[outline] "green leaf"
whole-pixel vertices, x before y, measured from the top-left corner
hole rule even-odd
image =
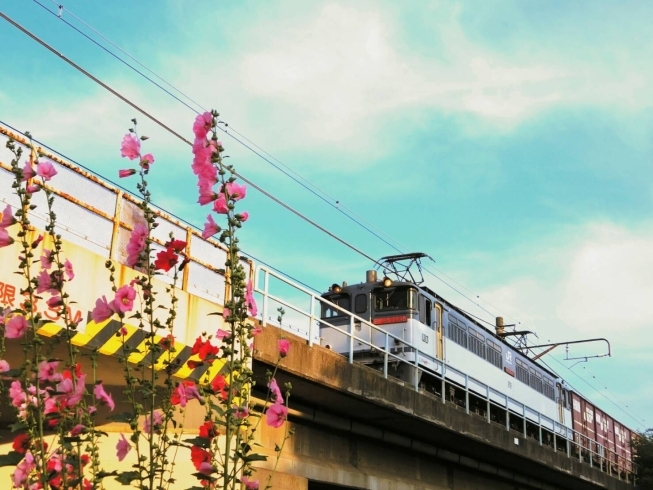
[[[23,454],[19,453],[15,451],[12,451],[4,455],[0,455],[0,467],[5,466],[16,466],[23,458]]]
[[[248,462],[263,461],[267,461],[267,456],[260,454],[251,454],[249,455],[243,456],[243,461],[247,463]]]
[[[210,446],[210,440],[205,438],[200,437],[196,437],[191,439],[186,439],[182,442],[184,442],[204,448],[209,448]]]
[[[11,432],[15,432],[27,429],[28,428],[26,424],[24,422],[20,421],[10,425],[9,427],[11,430]]]
[[[130,423],[133,418],[133,414],[129,412],[121,412],[123,413],[119,413],[109,416],[108,418],[116,422],[121,422]]]
[[[137,471],[129,471],[127,472],[123,472],[118,474],[115,479],[120,483],[123,485],[130,485],[132,481],[139,478],[139,472]]]

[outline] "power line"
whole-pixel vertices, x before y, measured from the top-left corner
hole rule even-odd
[[[97,78],[65,56],[48,44],[1,12],[0,16],[66,62],[86,76],[119,98],[152,121],[176,137],[190,146],[192,146],[191,142],[150,114],[133,102]],[[365,258],[376,264],[378,262],[374,258],[352,245],[293,208],[248,179],[236,172],[232,173],[243,181],[292,213]]]

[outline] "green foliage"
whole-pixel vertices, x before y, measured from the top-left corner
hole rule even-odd
[[[635,437],[633,443],[634,461],[637,466],[637,487],[646,490],[653,490],[653,427]]]

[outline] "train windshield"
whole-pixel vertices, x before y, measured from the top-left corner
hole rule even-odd
[[[375,311],[391,311],[413,309],[413,310],[417,309],[417,292],[415,289],[408,287],[396,287],[375,291],[373,295]]]
[[[324,299],[334,304],[347,311],[350,311],[350,294],[338,294],[336,295],[328,296],[324,296]],[[341,316],[345,316],[346,313],[329,305],[325,303],[321,303],[321,318],[326,319]]]

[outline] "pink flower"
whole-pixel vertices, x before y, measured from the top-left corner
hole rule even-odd
[[[70,281],[74,279],[74,277],[73,265],[67,258],[64,265],[64,271],[67,276],[69,282]]]
[[[140,165],[144,170],[148,171],[150,167],[150,165],[154,163],[154,158],[152,154],[148,153],[142,157],[140,161]]]
[[[26,180],[33,178],[35,174],[36,175],[32,166],[30,162],[26,160],[25,165],[23,168],[23,181],[28,181]]]
[[[153,412],[153,417],[150,417],[150,414],[146,415],[143,425],[143,432],[150,434],[153,430],[157,432],[163,422],[163,413],[157,410]]]
[[[12,479],[14,484],[14,488],[24,488],[29,475],[36,467],[33,455],[29,452],[27,452],[24,459],[16,466],[16,469],[12,475]]]
[[[269,406],[266,412],[266,422],[268,426],[275,428],[279,428],[287,418],[288,410],[285,406],[276,403]]]
[[[225,307],[226,308],[223,308],[222,316],[226,319],[227,318],[231,315],[231,311],[230,309]]]
[[[211,186],[203,186],[199,188],[199,194],[198,203],[201,205],[205,205],[213,201],[219,197],[214,191]]]
[[[262,334],[262,328],[259,326],[252,328],[251,333],[250,331],[252,337],[259,335],[261,332]]]
[[[134,169],[120,169],[118,173],[119,174],[119,178],[124,178],[129,177],[137,173],[138,172]]]
[[[9,235],[8,231],[4,228],[0,228],[0,248],[8,246],[14,243],[14,239],[10,236]]]
[[[42,234],[39,234],[37,238],[31,243],[31,248],[34,249],[38,247],[39,245],[43,240],[43,238],[44,238]]]
[[[238,213],[240,214],[240,218],[241,222],[245,222],[247,221],[249,217],[249,213],[246,211],[242,211],[244,212]]]
[[[281,357],[286,357],[290,348],[290,344],[289,340],[285,339],[279,339],[277,343],[278,344],[278,348],[279,354]]]
[[[199,465],[198,472],[208,476],[209,475],[215,472],[215,468],[208,462],[201,462]]]
[[[214,211],[219,214],[227,214],[229,209],[227,203],[227,201],[223,193],[220,193],[219,197],[214,201],[213,207],[213,211]]]
[[[128,285],[126,285],[121,287],[116,291],[115,298],[111,303],[110,307],[118,313],[125,313],[131,311],[133,308],[133,303],[136,296],[136,292],[134,288]]]
[[[113,315],[114,311],[112,310],[110,305],[107,301],[106,296],[103,295],[102,298],[98,298],[96,301],[96,305],[91,314],[92,318],[95,323],[99,323],[103,322],[108,319]]]
[[[193,126],[193,131],[197,139],[198,138],[205,138],[212,126],[212,117],[211,113],[207,111],[202,114],[198,115],[195,119]]]
[[[226,184],[226,189],[230,199],[237,201],[245,198],[247,189],[245,184],[241,186],[234,182]]]
[[[11,339],[20,338],[24,335],[28,328],[28,324],[26,318],[21,315],[16,315],[10,319],[7,323],[5,327],[5,336]]]
[[[249,414],[249,410],[246,406],[242,407],[234,406],[235,410],[234,415],[234,417],[238,419],[242,419],[246,418]]]
[[[251,278],[247,284],[246,289],[245,300],[245,304],[251,317],[255,317],[258,312],[256,303],[253,294],[253,286]]]
[[[96,399],[103,403],[107,405],[112,412],[115,408],[115,404],[112,398],[111,394],[106,393],[101,383],[97,383],[94,387],[94,395]]]
[[[38,379],[43,382],[47,381],[52,382],[60,382],[62,379],[62,375],[56,371],[60,361],[49,361],[45,360],[38,364]]]
[[[40,257],[41,267],[46,270],[49,270],[53,262],[52,251],[47,249],[43,249],[43,255]]]
[[[10,370],[10,366],[8,362],[5,360],[0,360],[0,373],[2,373],[6,372]]]
[[[32,194],[37,192],[41,190],[41,186],[37,184],[30,184],[26,186],[26,191],[28,194]]]
[[[275,378],[274,378],[269,382],[268,387],[270,391],[272,401],[277,404],[283,404],[284,398]]]
[[[80,434],[84,431],[86,427],[82,424],[78,424],[72,428],[70,432],[70,435],[74,437]]]
[[[73,406],[80,402],[85,392],[85,379],[86,375],[80,375],[76,380],[75,386],[73,387],[72,379],[68,378],[63,379],[56,387],[57,391],[63,394],[59,398],[65,401],[68,406]]]
[[[126,262],[128,266],[133,267],[138,263],[140,253],[145,249],[146,241],[149,231],[147,225],[144,223],[137,223],[135,226],[130,236],[130,238],[126,247],[127,257]]]
[[[36,291],[38,295],[39,294],[52,290],[52,279],[49,273],[45,270],[41,270],[37,279],[38,283]]]
[[[116,446],[116,453],[119,461],[122,462],[130,451],[131,450],[131,446],[123,434],[121,432],[120,438]]]
[[[259,482],[250,480],[246,475],[241,478],[241,482],[245,485],[246,490],[258,490],[259,488]]]
[[[63,302],[60,296],[53,296],[46,301],[48,307],[52,308],[56,308],[63,305]]]
[[[48,160],[43,160],[38,162],[37,169],[37,174],[42,177],[44,181],[48,181],[57,174],[57,172],[52,163]]]
[[[207,221],[204,225],[204,229],[202,233],[202,238],[207,239],[219,232],[220,228],[215,222],[210,213],[207,217]]]
[[[121,145],[121,156],[126,157],[132,160],[136,159],[140,153],[140,142],[133,134],[127,133],[123,138]]]
[[[5,208],[0,215],[0,228],[6,228],[16,223],[17,222],[13,215],[11,206],[8,204]]]
[[[223,330],[224,329],[218,329],[216,336],[218,339],[223,340],[227,339],[231,336],[231,332]]]

